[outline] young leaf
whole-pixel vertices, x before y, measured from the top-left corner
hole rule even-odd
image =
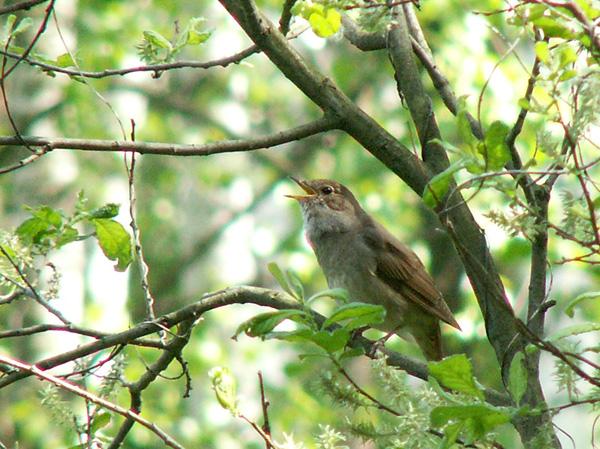
[[[519,404],[526,390],[527,386],[528,375],[524,361],[524,352],[518,352],[512,360],[509,370],[509,377],[508,388],[511,395],[516,404]]]
[[[209,371],[208,375],[210,379],[219,404],[225,409],[229,411],[235,416],[239,415],[238,404],[236,393],[236,382],[230,370],[226,367],[214,367]]]
[[[454,180],[453,175],[464,166],[464,160],[459,160],[451,165],[443,171],[434,176],[425,187],[423,194],[423,200],[426,205],[433,208],[443,199],[448,191],[450,185]]]
[[[292,292],[292,296],[294,296],[298,301],[303,302],[304,300],[304,289],[302,284],[299,278],[294,272],[290,270],[286,270],[286,278],[288,279]]]
[[[252,337],[264,337],[274,329],[278,324],[287,319],[293,319],[304,322],[308,317],[306,312],[302,310],[283,310],[272,312],[266,312],[253,317],[239,325],[234,335],[234,338],[243,332]]]
[[[576,335],[600,330],[600,323],[596,322],[588,322],[586,323],[578,324],[566,327],[561,329],[557,332],[552,335],[548,338],[549,341],[554,342],[561,339]]]
[[[324,330],[315,332],[310,335],[310,340],[322,348],[329,353],[335,352],[344,348],[349,340],[351,333],[347,328],[339,328],[331,332]]]
[[[97,240],[101,248],[108,259],[117,261],[115,268],[118,271],[123,271],[128,267],[132,260],[132,249],[131,240],[129,235],[121,224],[111,219],[100,218],[91,220],[95,227]]]
[[[447,357],[440,362],[428,362],[429,374],[446,387],[458,392],[461,392],[481,399],[485,399],[483,393],[478,387],[473,376],[471,363],[465,354],[458,354]]]
[[[341,23],[341,14],[332,8],[327,8],[322,11],[314,12],[309,16],[308,20],[314,33],[318,36],[324,38],[328,37],[336,33],[340,29]]]
[[[595,300],[600,298],[600,291],[593,292],[586,292],[577,296],[568,303],[565,308],[564,313],[573,319],[574,314],[574,310],[575,306],[579,305],[580,302],[587,300]]]
[[[483,145],[481,147],[481,152],[486,159],[486,163],[488,170],[495,171],[502,169],[506,163],[510,160],[510,153],[505,141],[510,129],[507,125],[500,121],[494,121],[486,133]]]
[[[89,213],[91,218],[100,219],[104,219],[113,218],[119,214],[120,205],[113,203],[108,203],[103,206],[92,210]]]
[[[506,423],[510,421],[510,414],[504,410],[487,404],[474,404],[472,405],[440,406],[435,408],[431,411],[430,418],[432,426],[436,427],[440,427],[448,423],[463,423],[467,428],[469,432],[469,440],[472,441],[481,438],[498,426]]]
[[[379,323],[383,321],[385,317],[385,310],[382,306],[356,302],[345,304],[336,309],[330,317],[324,322],[322,326],[324,329],[333,324],[344,321],[348,321],[344,326],[345,329],[353,330],[364,326]]]
[[[267,265],[268,270],[278,283],[282,289],[291,295],[294,296],[292,289],[289,284],[288,280],[284,273],[276,262],[272,262]]]
[[[172,49],[172,46],[168,39],[167,39],[159,33],[151,30],[148,30],[143,32],[144,39],[153,46],[170,50]]]
[[[334,288],[332,289],[327,289],[317,293],[312,296],[306,300],[306,303],[309,304],[315,300],[322,298],[327,297],[347,303],[349,299],[349,295],[347,290],[342,288]]]
[[[111,419],[110,413],[106,412],[101,412],[96,415],[92,421],[90,428],[91,433],[93,436],[96,432],[105,427],[110,423]]]

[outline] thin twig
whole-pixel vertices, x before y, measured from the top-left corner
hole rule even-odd
[[[40,369],[35,365],[30,365],[10,358],[0,354],[0,363],[10,366],[17,369],[21,372],[27,373],[49,382],[63,389],[75,394],[100,406],[119,414],[140,424],[148,429],[158,436],[166,445],[175,449],[185,449],[179,443],[153,423],[147,420],[131,410],[128,410],[118,405],[97,396],[71,383],[50,374]]]
[[[269,420],[268,412],[268,408],[270,404],[266,398],[263,379],[262,372],[258,370],[259,387],[260,385],[261,402],[263,417],[264,422],[262,428],[265,434],[271,437],[271,430]],[[273,447],[269,441],[265,440],[266,445],[266,449],[273,449]]]

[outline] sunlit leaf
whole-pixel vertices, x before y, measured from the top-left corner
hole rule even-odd
[[[100,218],[91,220],[95,228],[96,236],[101,249],[109,260],[117,260],[116,271],[123,271],[128,267],[132,260],[132,246],[130,236],[121,224],[111,219]]]
[[[460,392],[482,399],[484,398],[483,392],[479,388],[472,373],[472,368],[470,360],[463,354],[457,354],[445,358],[441,362],[428,362],[429,374],[439,381],[442,385],[455,391]]]

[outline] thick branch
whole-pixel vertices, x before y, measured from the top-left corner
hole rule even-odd
[[[427,170],[419,160],[411,153],[409,149],[400,143],[371,117],[354,104],[332,81],[307,64],[300,54],[293,48],[272,22],[259,12],[252,1],[219,0],[254,42],[260,47],[263,52],[280,70],[285,76],[326,113],[334,114],[342,119],[343,129],[375,156],[395,172],[401,175],[402,179],[415,191],[422,192],[429,177]]]

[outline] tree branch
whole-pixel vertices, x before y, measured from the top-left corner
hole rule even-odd
[[[46,151],[57,149],[65,149],[86,151],[135,152],[142,154],[157,154],[183,156],[206,156],[215,154],[246,151],[269,148],[341,127],[340,119],[330,115],[326,115],[316,120],[294,128],[264,136],[235,140],[226,140],[204,144],[181,144],[88,139],[40,137],[24,136],[20,139],[12,136],[0,136],[0,145],[20,145],[24,142],[31,147],[41,147]]]

